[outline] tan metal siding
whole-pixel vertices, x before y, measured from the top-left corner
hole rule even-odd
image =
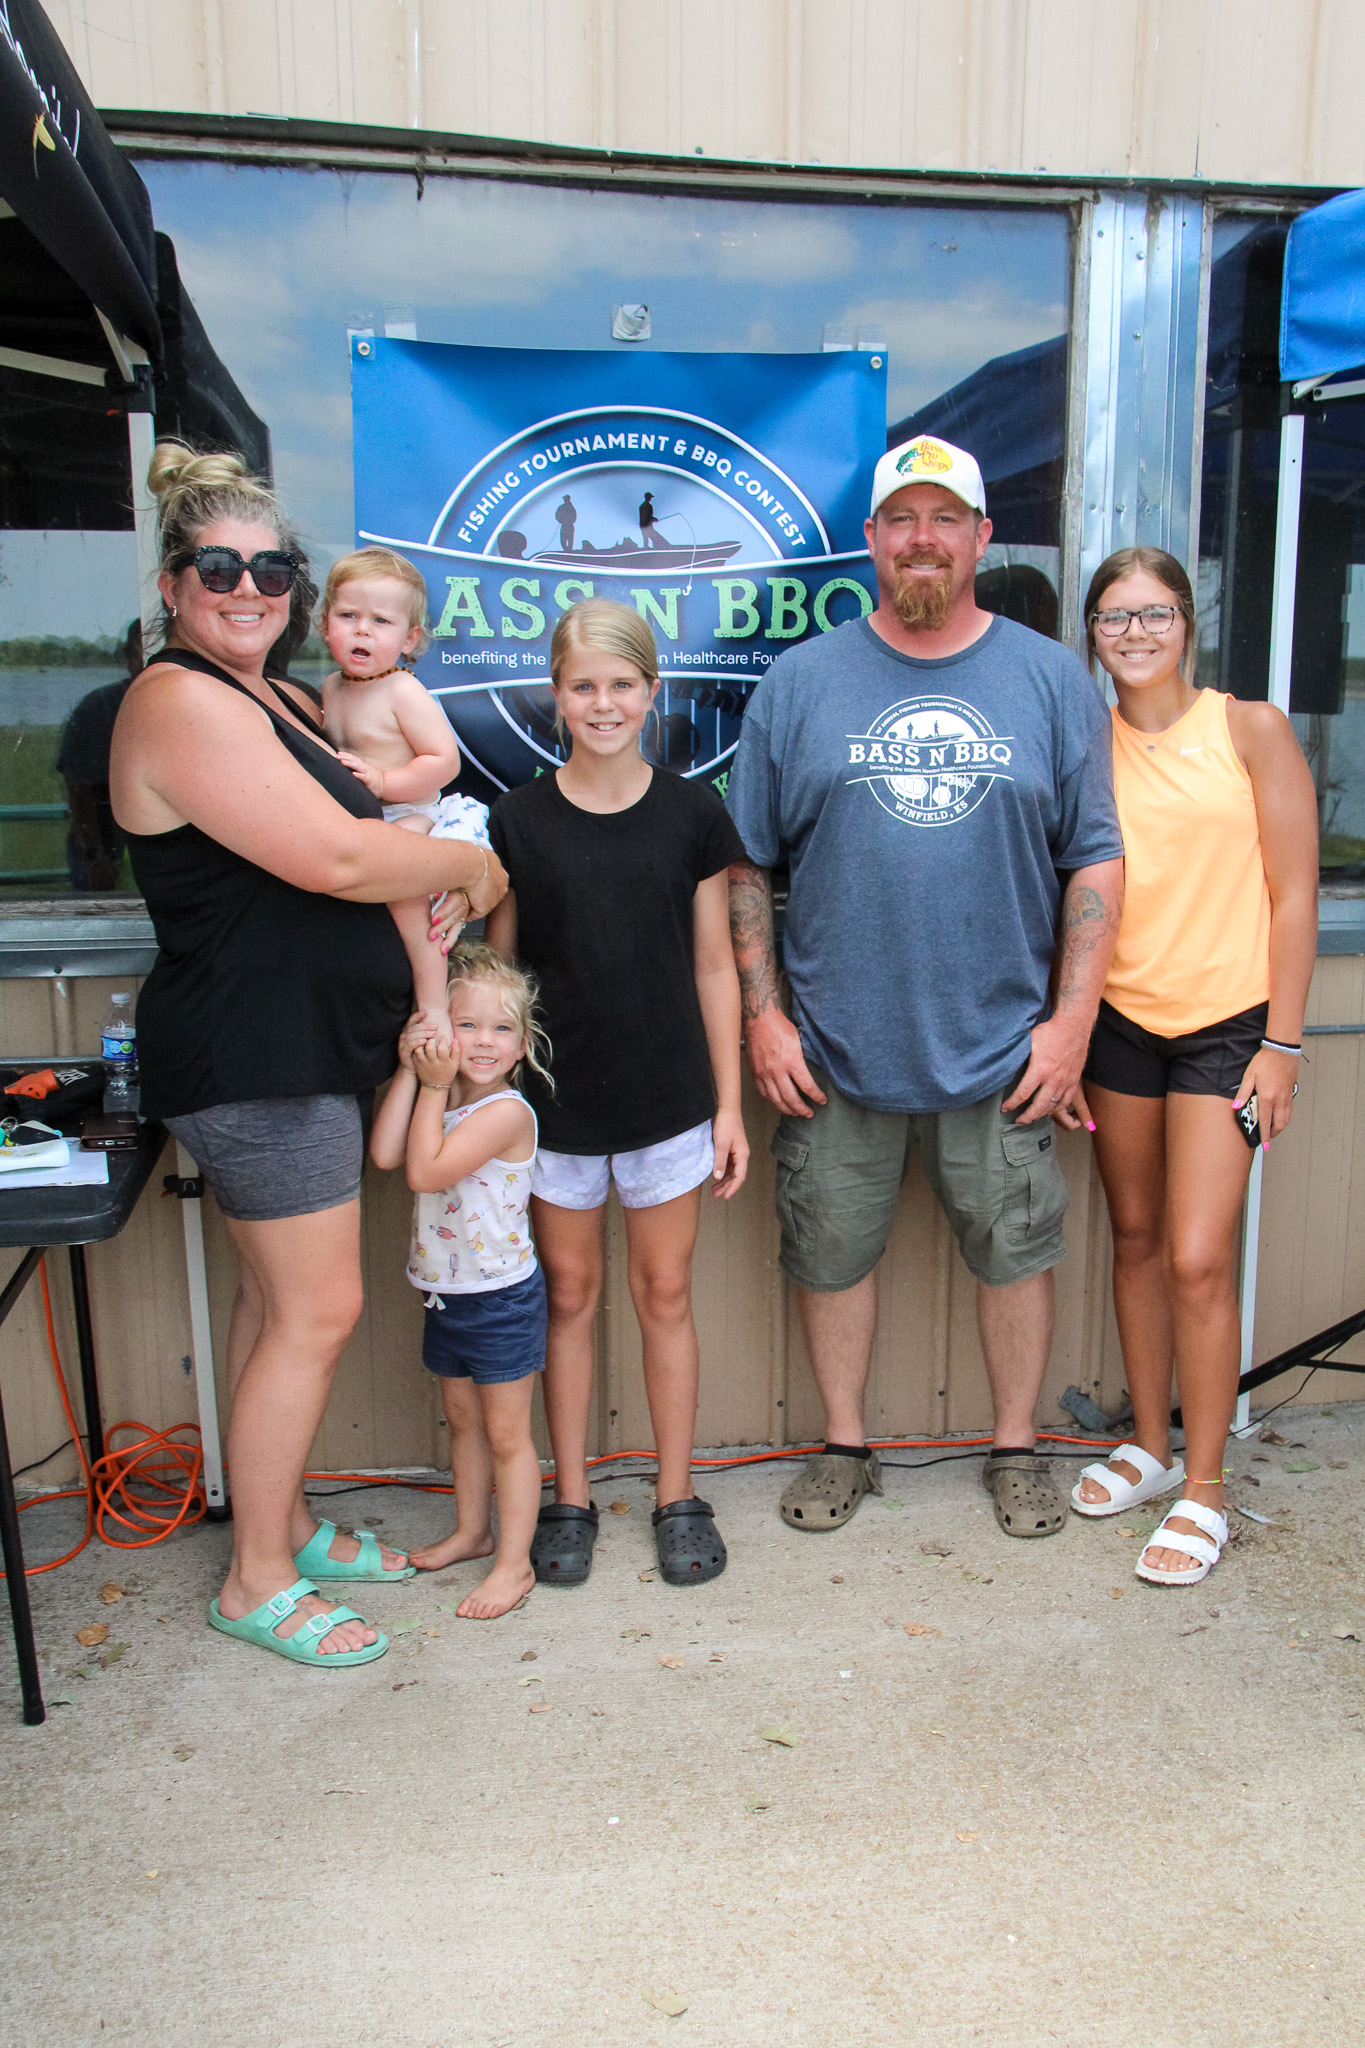
[[[47,9],[99,105],[177,111],[260,113],[671,153],[860,165],[1203,177],[1221,180],[1353,184],[1365,181],[1365,126],[1359,118],[1359,82],[1365,74],[1365,10],[1357,0],[962,0],[950,7],[917,0],[76,0],[47,0]]]

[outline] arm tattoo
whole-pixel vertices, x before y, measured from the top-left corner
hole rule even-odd
[[[740,984],[743,1019],[753,1019],[777,1003],[777,973],[774,938],[772,881],[768,872],[747,862],[732,863],[729,869],[729,913],[732,944]]]
[[[1059,1009],[1083,994],[1092,963],[1091,957],[1099,946],[1111,948],[1117,932],[1117,917],[1099,890],[1092,886],[1073,884],[1067,890],[1064,902],[1060,965],[1057,993]]]

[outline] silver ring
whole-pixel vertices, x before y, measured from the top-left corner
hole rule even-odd
[[[1060,1096],[1053,1096],[1050,1100],[1053,1105],[1061,1102],[1064,1098]]]

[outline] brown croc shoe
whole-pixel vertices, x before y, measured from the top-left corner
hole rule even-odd
[[[865,1493],[883,1494],[880,1463],[874,1451],[866,1458],[823,1452],[814,1455],[781,1495],[780,1508],[782,1519],[790,1526],[808,1532],[828,1531],[842,1526],[851,1519]]]
[[[991,1494],[997,1523],[1006,1534],[1021,1538],[1040,1538],[1055,1535],[1065,1526],[1068,1510],[1065,1495],[1053,1476],[1050,1461],[1038,1450],[1020,1450],[985,1459],[982,1483]]]

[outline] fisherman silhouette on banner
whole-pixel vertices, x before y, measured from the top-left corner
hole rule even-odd
[[[639,507],[637,516],[643,546],[650,548],[658,548],[668,544],[658,532],[652,492],[646,491]]]
[[[570,495],[566,492],[555,514],[559,526],[560,546],[562,551],[569,552],[573,550],[577,512]]]

